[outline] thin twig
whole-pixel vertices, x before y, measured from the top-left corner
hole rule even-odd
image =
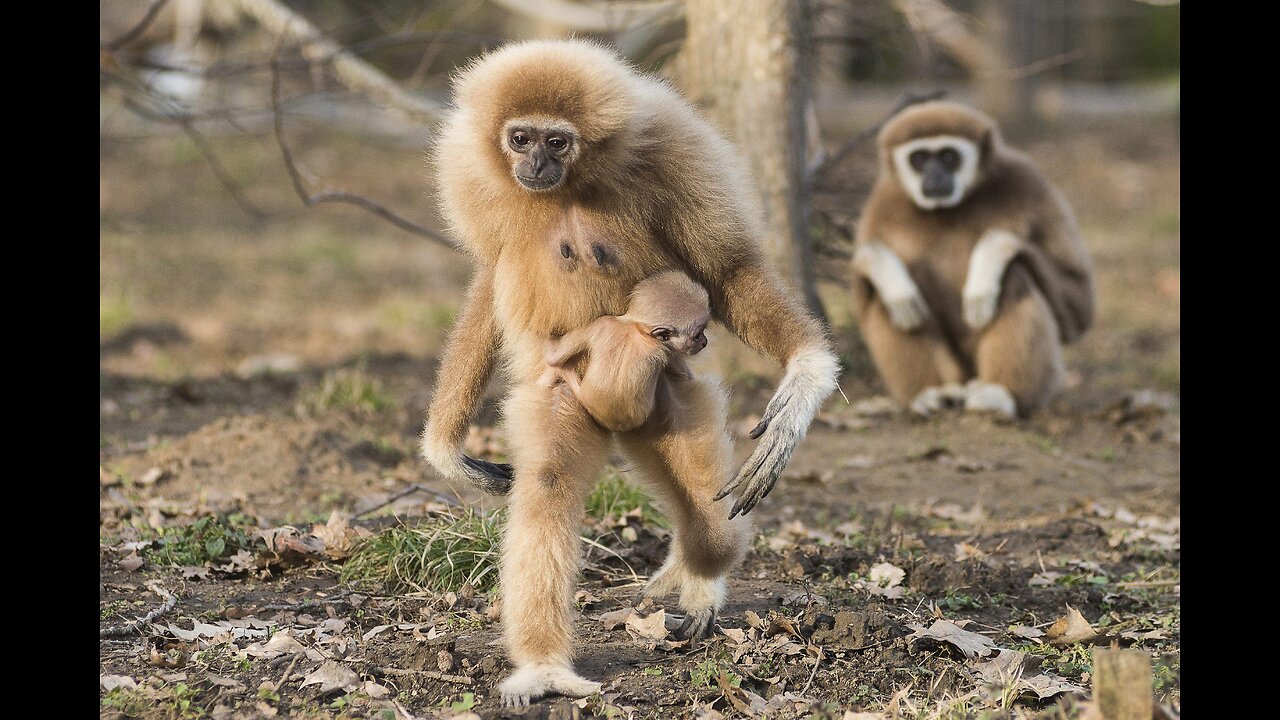
[[[897,114],[909,106],[942,98],[945,94],[945,90],[937,90],[927,93],[919,93],[909,92],[903,95],[888,113],[879,121],[873,125],[858,132],[838,150],[824,161],[810,173],[810,187],[814,186],[820,183],[828,172],[840,163],[860,145],[875,136],[884,125]]]
[[[277,691],[282,688],[298,662],[300,658],[305,657],[305,652],[296,652],[276,685]]]
[[[177,600],[176,596],[156,584],[148,587],[164,599],[162,604],[144,616],[122,626],[104,628],[100,629],[100,638],[122,636],[130,634],[138,630],[144,625],[157,619],[172,609],[176,604]]]
[[[346,191],[327,191],[313,194],[308,191],[304,180],[285,137],[282,114],[279,103],[280,83],[280,74],[278,65],[279,45],[272,61],[272,74],[271,95],[275,134],[285,165],[297,194],[307,207],[313,207],[321,203],[334,202],[353,204],[375,214],[394,225],[410,233],[433,240],[450,248],[455,247],[445,237],[436,232],[402,217],[373,200]]]
[[[392,495],[382,502],[355,515],[356,518],[360,518],[389,505],[414,492],[422,492],[433,496],[449,506],[456,507],[461,504],[455,499],[426,487],[420,484],[416,483]]]
[[[820,646],[818,649],[818,654],[815,658],[815,664],[806,684],[800,692],[800,696],[805,696],[813,682],[820,664],[825,654]]]
[[[429,670],[411,670],[377,666],[373,666],[369,669],[372,674],[382,676],[395,676],[399,677],[412,676],[419,676],[458,684],[473,685],[473,679],[466,676],[447,674],[442,672]]]
[[[146,13],[136,25],[114,40],[100,44],[102,48],[113,52],[128,44],[140,36],[153,21],[168,0],[153,0]]]
[[[201,154],[218,181],[242,210],[256,220],[263,220],[267,214],[254,205],[245,195],[239,184],[224,167],[205,137],[196,130],[192,121],[181,113],[165,112],[158,114],[148,110],[132,99],[126,97],[123,101],[124,106],[139,115],[150,120],[172,122],[180,127]]]

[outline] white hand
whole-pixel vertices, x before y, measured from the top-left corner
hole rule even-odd
[[[1003,230],[993,229],[986,232],[977,244],[971,254],[966,282],[962,291],[962,311],[965,322],[975,330],[982,330],[994,319],[1000,296],[1002,279],[1008,264],[1020,251],[1021,243],[1015,235]]]
[[[879,241],[871,240],[860,244],[854,256],[853,268],[868,278],[885,304],[892,326],[904,331],[910,331],[919,327],[929,315],[929,310],[917,286],[910,276],[904,263],[895,253]]]

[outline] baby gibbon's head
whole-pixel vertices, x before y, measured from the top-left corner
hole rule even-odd
[[[632,292],[627,317],[641,324],[649,335],[676,351],[694,356],[708,345],[705,330],[710,318],[709,298],[705,289],[682,272],[668,271],[647,278],[636,284]]]

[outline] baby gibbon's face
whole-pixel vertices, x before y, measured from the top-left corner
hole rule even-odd
[[[666,325],[661,325],[651,330],[650,335],[674,351],[680,352],[691,356],[695,355],[707,347],[708,341],[705,332],[707,322],[705,319],[687,328],[679,328]]]

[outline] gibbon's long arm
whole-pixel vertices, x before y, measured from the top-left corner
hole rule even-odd
[[[805,312],[794,297],[786,294],[778,277],[764,266],[761,258],[732,269],[720,281],[707,284],[714,315],[750,347],[774,358],[786,367],[784,377],[765,409],[762,419],[749,435],[760,442],[735,476],[715,496],[716,501],[731,493],[738,493],[738,499],[730,512],[730,517],[750,512],[773,488],[822,403],[836,388],[838,363],[818,322]]]
[[[880,241],[873,239],[859,242],[853,258],[853,269],[867,279],[886,307],[892,325],[903,331],[910,331],[918,327],[928,315],[928,309],[917,286],[910,276],[904,263],[897,255]]]
[[[1093,265],[1079,232],[1077,222],[1067,201],[1056,188],[1046,186],[1040,214],[1031,241],[1027,242],[1021,257],[1025,257],[1047,300],[1059,325],[1061,339],[1065,343],[1072,342],[1094,323],[1096,298]]]
[[[493,277],[491,268],[480,267],[468,288],[465,303],[456,320],[439,367],[422,442],[422,455],[435,469],[447,478],[466,481],[487,493],[500,495],[510,493],[513,475],[512,465],[484,461],[469,457],[462,452],[470,421],[479,405],[495,367],[500,335],[493,313]]]
[[[560,338],[552,343],[544,356],[545,363],[552,367],[561,367],[575,357],[588,349],[589,345],[588,341],[591,331],[588,326],[570,331]]]
[[[1025,242],[1007,230],[992,228],[984,233],[970,254],[966,277],[962,293],[962,312],[965,322],[976,331],[987,326],[994,317],[1000,295],[1002,280],[1009,263],[1026,248]]]

